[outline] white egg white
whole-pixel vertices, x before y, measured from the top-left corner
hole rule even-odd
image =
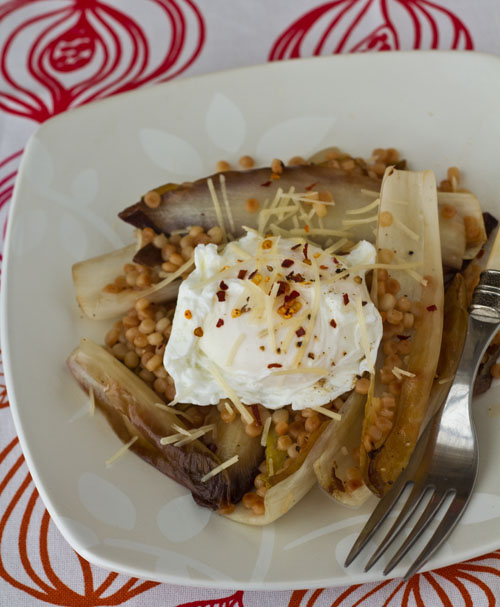
[[[177,401],[202,405],[216,404],[228,396],[227,387],[245,404],[260,403],[271,410],[291,404],[295,410],[324,405],[352,388],[357,376],[370,369],[375,360],[382,335],[382,320],[368,293],[362,268],[336,279],[347,268],[375,263],[375,249],[370,243],[362,241],[347,255],[341,258],[300,240],[275,237],[264,239],[252,231],[236,242],[228,245],[220,255],[215,245],[199,245],[195,251],[195,269],[180,286],[171,335],[165,351],[164,366],[175,382]],[[365,327],[369,351],[363,343],[362,323]]]

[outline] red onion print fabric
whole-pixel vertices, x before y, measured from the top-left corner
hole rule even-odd
[[[500,46],[492,24],[496,2],[485,0],[474,3],[464,0],[337,0],[330,2],[295,0],[253,1],[221,0],[0,0],[0,270],[9,205],[24,145],[36,126],[54,115],[86,103],[126,91],[183,76],[254,63],[340,53],[420,49],[487,50],[500,53]],[[454,566],[416,576],[406,583],[396,580],[332,589],[310,589],[276,592],[256,592],[182,587],[152,582],[107,571],[88,563],[68,546],[49,517],[28,472],[12,422],[3,372],[0,366],[0,607],[54,605],[93,607],[103,605],[194,607],[243,607],[280,606],[298,607],[495,606],[500,595],[500,551]]]

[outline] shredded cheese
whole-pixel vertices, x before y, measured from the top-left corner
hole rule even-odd
[[[106,467],[108,468],[126,453],[126,452],[138,438],[138,436],[135,436],[131,439],[125,444],[111,457],[105,462]]]
[[[419,241],[420,240],[420,236],[403,223],[402,221],[395,217],[394,221],[394,225],[396,226],[404,232],[407,236],[415,241]]]
[[[233,344],[229,353],[226,363],[227,366],[231,366],[238,350],[245,339],[247,334],[241,333],[237,338]]]
[[[161,281],[149,289],[144,295],[146,298],[149,293],[156,292],[169,284],[181,276],[193,267],[194,263],[192,258],[181,266],[174,272],[169,274]]]
[[[196,440],[205,434],[211,431],[215,428],[215,424],[209,424],[193,430],[190,432],[188,437],[181,438],[181,440],[177,441],[174,446],[179,447],[183,446],[185,444],[192,442]]]
[[[172,428],[176,430],[179,433],[185,436],[190,436],[190,434],[189,430],[186,429],[181,427],[176,424],[172,424]]]
[[[366,205],[362,207],[359,207],[355,209],[350,209],[345,212],[347,215],[363,214],[377,208],[380,203],[380,198],[377,197],[373,202]]]
[[[224,174],[220,173],[219,178],[221,189],[222,196],[224,203],[229,223],[230,228],[233,233],[235,232],[235,225],[227,193],[226,180]]]
[[[289,230],[290,234],[294,236],[304,236],[323,235],[327,236],[348,237],[352,236],[352,233],[345,231],[335,230],[324,228],[310,228],[308,232],[302,228],[294,229]]]
[[[342,417],[343,416],[338,413],[330,410],[322,406],[316,406],[318,407],[313,407],[313,410],[318,412],[335,420],[339,421]]]
[[[220,229],[221,228],[223,235],[223,241],[227,241],[227,235],[226,230],[224,224],[222,212],[221,208],[213,182],[211,178],[207,178],[207,184],[212,200],[214,206],[215,212]]]
[[[183,434],[179,433],[175,433],[175,434],[160,438],[160,444],[164,445],[173,444],[186,437]]]
[[[368,223],[376,222],[378,219],[378,215],[373,215],[375,216],[370,216],[365,218],[355,219],[348,219],[342,220],[342,225],[349,226]]]
[[[397,372],[402,376],[412,377],[416,377],[415,373],[414,373],[407,371],[395,366],[392,370],[393,373]]]
[[[205,482],[222,472],[222,471],[238,462],[239,458],[238,454],[233,456],[206,474],[201,478],[201,482]]]
[[[89,414],[90,416],[94,416],[95,412],[95,394],[92,388],[90,388],[89,391]]]
[[[273,476],[274,476],[274,463],[272,457],[270,457],[268,461],[268,473],[270,477]]]
[[[208,369],[213,376],[216,381],[229,399],[233,404],[239,412],[243,420],[248,424],[252,423],[255,419],[253,417],[241,402],[237,395],[230,387],[225,381],[222,376],[218,371],[213,364],[208,365]]]
[[[265,420],[261,437],[261,439],[260,443],[262,447],[266,447],[268,434],[269,432],[272,421],[272,417],[270,414],[269,417]]]
[[[374,363],[372,359],[369,342],[368,332],[367,331],[365,319],[362,306],[362,301],[361,297],[355,297],[355,309],[358,320],[360,331],[361,345],[364,351],[366,360],[367,360],[369,373],[374,374]]]
[[[449,377],[443,378],[438,381],[438,384],[442,384],[440,385],[453,381],[454,378],[451,376]]]
[[[378,198],[380,194],[380,192],[378,191],[370,190],[362,188],[361,191],[362,194],[369,196]]]

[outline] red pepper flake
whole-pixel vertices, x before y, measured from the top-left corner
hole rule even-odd
[[[291,293],[285,296],[285,303],[287,303],[295,299],[300,296],[300,293],[298,291],[294,290]]]
[[[223,290],[219,291],[216,294],[217,297],[219,302],[224,302],[226,298],[226,294],[225,291],[221,291]]]
[[[197,327],[193,332],[196,337],[202,337],[203,335],[203,329],[201,327]]]
[[[252,404],[251,406],[253,414],[254,414],[255,420],[257,423],[257,424],[261,426],[262,425],[262,421],[260,415],[258,404]]]
[[[300,283],[305,281],[305,279],[300,273],[296,274],[292,271],[289,275],[286,276],[287,280],[290,280],[294,282],[298,282]]]
[[[228,288],[228,285],[223,281],[221,281],[219,285],[220,289],[225,290],[229,289]]]
[[[286,259],[282,261],[281,267],[287,268],[291,267],[294,263],[295,262],[291,259]]]
[[[304,231],[307,233],[310,233],[310,228],[308,224],[307,223],[304,227]]]
[[[255,270],[248,276],[248,280],[249,278],[250,280],[257,274],[257,270]]]
[[[295,250],[301,246],[301,244],[299,243],[291,247],[291,250]]]
[[[338,327],[337,326],[337,324],[335,320],[333,319],[330,320],[330,325],[334,328]]]
[[[268,180],[270,181],[265,182],[259,185],[261,185],[261,187],[269,187],[271,185],[272,181]]]
[[[403,341],[409,339],[410,337],[411,336],[407,335],[398,334],[397,337],[400,341]]]
[[[285,281],[278,281],[279,286],[280,285],[278,290],[277,292],[277,296],[283,295],[289,291],[290,287]]]
[[[308,243],[306,243],[303,248],[303,254],[305,259],[308,259]],[[307,229],[306,231],[308,231]]]
[[[308,358],[313,359],[314,361],[315,357],[315,354],[311,352],[309,353],[308,354]]]
[[[282,366],[282,364],[276,363],[270,363],[272,364],[268,364],[267,366],[269,369],[274,368],[281,368]]]
[[[224,320],[221,318],[219,318],[216,324],[216,327],[219,328],[224,325]]]
[[[247,271],[245,270],[240,270],[238,274],[238,278],[242,280],[244,279],[247,273]]]
[[[334,263],[338,265],[339,263],[339,262],[336,257],[334,257],[332,258]]]
[[[437,310],[437,306],[433,304],[429,306],[426,309],[429,311],[433,311]]]
[[[192,317],[192,313],[188,308],[186,311],[185,309],[184,315],[186,319],[191,319]]]
[[[315,182],[310,185],[305,187],[306,192],[307,191],[311,191],[317,184],[317,182]]]
[[[320,269],[325,270],[329,269],[328,268],[328,266],[324,265],[320,265]]]
[[[343,296],[343,301],[344,305],[347,305],[349,302],[349,297],[347,293],[344,293]]]
[[[300,327],[296,332],[297,337],[301,337],[302,336],[306,333],[303,327]]]

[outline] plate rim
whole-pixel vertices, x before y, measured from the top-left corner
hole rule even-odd
[[[29,138],[25,146],[17,174],[9,210],[9,217],[3,251],[2,274],[2,286],[0,294],[0,328],[3,370],[9,401],[9,407],[23,455],[34,484],[50,516],[67,543],[80,555],[94,565],[128,575],[170,584],[231,590],[270,591],[303,589],[306,582],[308,588],[351,586],[358,583],[356,573],[346,575],[344,580],[325,578],[321,580],[257,581],[232,582],[223,580],[202,579],[203,584],[198,580],[141,568],[134,568],[104,557],[79,543],[63,521],[38,474],[37,466],[24,432],[17,400],[15,383],[12,375],[7,307],[10,259],[12,254],[13,223],[10,219],[21,204],[19,194],[20,184],[24,182],[28,160],[33,143],[45,129],[50,128],[57,121],[74,120],[76,114],[83,112],[92,112],[97,105],[119,103],[125,97],[146,96],[153,90],[183,86],[220,76],[228,78],[235,73],[292,69],[294,64],[340,63],[357,61],[361,63],[380,62],[390,63],[394,57],[419,55],[425,62],[438,55],[445,61],[459,59],[466,55],[478,63],[495,61],[500,65],[500,57],[491,53],[474,51],[427,50],[423,51],[388,51],[381,53],[358,53],[312,57],[270,62],[233,68],[176,79],[136,89],[115,95],[65,111],[50,118],[38,126]],[[432,560],[421,569],[420,573],[448,566],[457,562],[451,553],[447,559],[444,555],[436,566]],[[366,584],[388,579],[374,571],[365,575],[361,583]],[[473,550],[459,563],[488,553],[489,548]]]

